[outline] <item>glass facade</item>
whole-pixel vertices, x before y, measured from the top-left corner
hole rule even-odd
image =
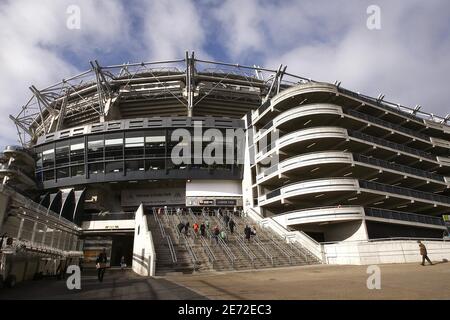
[[[170,137],[174,129],[154,129],[152,130],[120,131],[71,138],[42,145],[35,148],[37,156],[36,177],[40,182],[76,177],[92,178],[96,176],[114,174],[125,175],[130,174],[172,170],[188,170],[193,169],[231,171],[237,166],[237,143],[233,141],[224,141],[220,138],[204,137],[201,144],[203,159],[195,159],[193,153],[199,142],[191,138],[190,142],[171,141]],[[176,154],[180,156],[187,156],[191,163],[173,163],[171,159],[172,150],[176,146],[190,148],[191,155],[180,153]],[[210,148],[213,142],[220,143],[221,147],[217,148]],[[221,134],[225,137],[227,132],[216,129]],[[226,158],[233,153],[232,163]],[[214,159],[222,159],[215,162]]]

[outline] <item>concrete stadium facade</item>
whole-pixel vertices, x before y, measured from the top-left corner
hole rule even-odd
[[[442,238],[447,229],[441,216],[450,212],[450,128],[448,120],[422,112],[419,107],[412,109],[384,101],[384,97],[372,98],[343,89],[340,85],[317,82],[287,73],[282,65],[276,70],[195,59],[194,54],[186,53],[186,58],[178,60],[106,66],[92,61],[90,70],[44,89],[30,88],[33,95],[18,115],[10,117],[17,127],[21,146],[5,148],[0,169],[4,185],[39,206],[39,210],[51,212],[68,222],[84,242],[84,256],[93,259],[99,248],[108,247],[111,263],[117,265],[123,255],[130,265],[135,263],[136,249],[146,241],[138,232],[139,223],[154,207],[223,210],[231,212],[250,212],[255,221],[275,223],[278,235],[299,231],[298,242],[315,252],[314,246],[329,242],[364,241],[383,238]],[[15,151],[24,155],[9,162],[8,152]],[[175,133],[180,129],[190,135],[190,139],[181,139]],[[193,152],[174,152],[179,146],[192,148]],[[227,139],[227,133],[240,131],[245,134]],[[323,248],[315,255],[324,263]],[[231,161],[216,161],[231,155]],[[175,161],[180,157],[190,160],[180,163]],[[154,247],[143,245],[156,254]],[[5,204],[5,217],[9,209]]]

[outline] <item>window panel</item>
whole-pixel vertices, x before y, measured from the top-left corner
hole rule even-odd
[[[55,155],[53,145],[51,144],[52,145],[45,146],[43,150],[42,157],[43,164],[43,168],[53,168],[54,166]]]
[[[89,174],[92,175],[99,174],[103,174],[104,172],[104,163],[95,163],[93,164],[89,164],[88,166]]]
[[[84,138],[76,138],[78,139],[73,139],[71,140],[70,151],[70,158],[71,164],[80,163],[84,163],[85,159],[84,161],[85,145]]]
[[[121,133],[114,133],[110,134],[106,134],[105,137],[105,160],[114,160],[123,159],[123,134]]]
[[[123,172],[123,162],[121,161],[117,161],[119,162],[109,162],[105,164],[105,172],[108,173],[116,173]]]
[[[85,169],[84,165],[79,165],[75,166],[72,166],[71,169],[71,175],[72,177],[77,176],[84,176],[85,174]]]
[[[103,135],[98,135],[94,136],[89,136],[88,139],[88,161],[91,162],[99,161],[103,161],[104,145],[104,140]]]
[[[159,130],[155,131],[154,131],[146,133],[145,140],[145,154],[146,158],[155,157],[165,157],[166,141],[165,131]]]
[[[57,179],[64,178],[70,177],[69,176],[69,167],[63,167],[61,168],[57,168]]]
[[[55,158],[56,166],[58,166],[65,165],[69,163],[69,151],[70,153],[69,141],[60,141],[62,142],[57,142],[55,148]]]
[[[128,132],[126,133],[125,142],[125,158],[142,158],[144,155],[144,133],[142,132]]]

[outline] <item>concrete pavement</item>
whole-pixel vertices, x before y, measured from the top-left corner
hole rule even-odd
[[[437,263],[436,265],[424,267],[418,264],[401,264],[379,265],[381,273],[381,290],[368,290],[367,285],[367,279],[371,274],[367,274],[367,266],[343,266],[321,265],[241,272],[204,275],[182,276],[168,276],[167,279],[191,289],[212,299],[336,299],[450,299],[450,263]]]
[[[57,280],[53,278],[19,283],[12,289],[5,288],[0,291],[0,300],[5,299],[53,299],[57,300],[62,299],[85,299],[89,300],[104,299],[120,299],[135,300],[139,299],[158,300],[178,300],[182,299],[197,300],[206,298],[192,291],[167,280],[162,278],[147,278],[141,277],[135,274],[130,270],[114,270],[108,269],[105,274],[103,283],[98,282],[95,270],[84,271],[81,280],[81,290],[68,290],[66,284],[66,280]]]
[[[366,266],[345,266],[319,265],[234,272],[215,272],[190,275],[182,274],[173,274],[162,277],[149,278],[139,277],[131,271],[107,270],[103,284],[97,281],[95,270],[84,272],[82,277],[81,290],[68,290],[64,280],[49,279],[20,283],[14,288],[0,290],[0,299],[122,299],[179,300],[217,299],[234,300],[259,299],[265,300],[294,299],[404,299],[450,299],[450,263],[441,263],[423,267],[419,264],[401,264],[379,265],[381,273],[381,290],[368,290],[367,285],[368,274]]]

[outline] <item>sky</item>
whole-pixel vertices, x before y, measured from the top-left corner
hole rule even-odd
[[[90,68],[89,60],[98,60],[101,65],[184,58],[185,51],[194,51],[197,58],[251,65],[257,65],[275,69],[281,64],[287,66],[287,72],[320,81],[334,82],[338,79],[343,87],[372,96],[384,93],[386,100],[413,107],[419,103],[426,112],[444,116],[450,112],[450,90],[448,77],[450,72],[450,0],[370,0],[328,0],[271,0],[158,0],[152,1],[134,0],[0,0],[0,123],[0,146],[18,143],[15,125],[8,119],[9,114],[17,115],[31,95],[30,85],[43,88]],[[79,11],[79,28],[73,28],[74,17]],[[376,12],[368,9],[372,4],[380,9]]]

